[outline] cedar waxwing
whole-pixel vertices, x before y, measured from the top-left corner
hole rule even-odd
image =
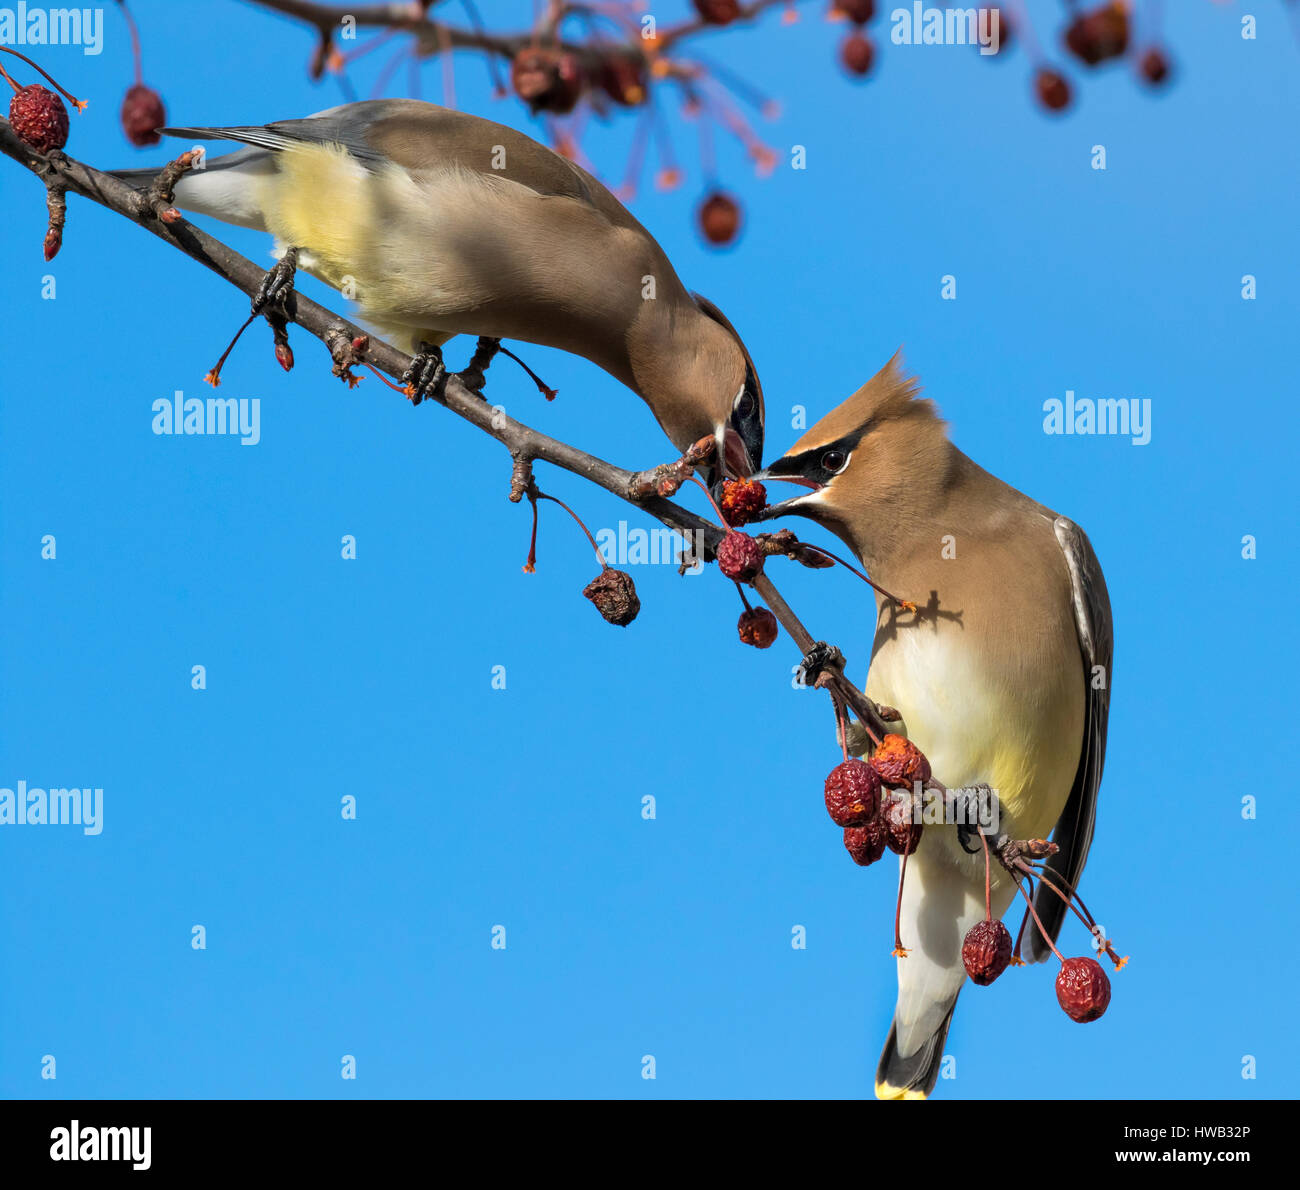
[[[879,585],[919,606],[911,613],[879,594],[866,694],[902,713],[894,729],[915,741],[949,789],[990,784],[1000,800],[1000,830],[1016,839],[1045,838],[1052,829],[1060,849],[1049,865],[1073,889],[1081,876],[1092,837],[1105,749],[1112,659],[1112,623],[1106,583],[1087,537],[1076,525],[992,476],[953,446],[931,400],[918,398],[916,381],[901,372],[897,354],[874,378],[805,433],[791,449],[756,478],[793,480],[810,490],[767,508],[764,517],[795,514],[811,518],[842,537]],[[907,867],[901,910],[901,937],[911,956],[898,959],[898,996],[894,1020],[876,1074],[876,1095],[886,1099],[926,1098],[936,1082],[949,1023],[966,976],[960,951],[967,931],[985,916],[984,854],[961,847],[956,826],[926,826]],[[1066,905],[1039,881],[1034,904],[1053,940],[1060,929]],[[1018,894],[1008,874],[993,863],[992,914],[1001,918]],[[1028,956],[1037,962],[1051,952],[1030,921]]]
[[[359,301],[361,315],[401,347],[440,359],[440,346],[457,333],[520,340],[562,349],[588,358],[644,398],[671,441],[682,451],[704,436],[716,437],[719,461],[730,474],[742,476],[761,465],[764,401],[751,359],[735,330],[712,302],[686,291],[658,243],[599,181],[570,161],[516,130],[465,113],[414,100],[374,100],[343,105],[305,118],[252,127],[162,129],[173,136],[240,141],[248,146],[184,175],[175,187],[176,206],[274,235],[279,256],[292,247],[302,268]],[[148,184],[156,170],[129,170],[116,175],[134,184]]]

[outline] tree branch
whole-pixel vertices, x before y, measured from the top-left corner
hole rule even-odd
[[[421,16],[410,1],[381,3],[363,7],[321,3],[316,0],[244,0],[249,4],[291,17],[313,27],[325,41],[349,18],[356,26],[396,32],[410,32],[418,37],[420,54],[429,58],[449,49],[478,49],[510,60],[523,48],[537,44],[543,34],[547,43],[585,61],[597,56],[589,42],[572,42],[559,39],[554,32],[563,17],[572,12],[587,11],[585,4],[556,4],[539,28],[511,34],[497,34],[435,20],[426,13]],[[691,35],[718,29],[698,18],[689,18],[660,31],[652,44],[662,53]],[[741,5],[735,24],[751,22],[786,0],[752,0]],[[632,52],[645,52],[634,44],[642,39],[630,38]],[[434,0],[428,7],[434,7],[443,0]]]
[[[187,155],[160,171],[159,181],[143,194],[115,178],[58,151],[45,158],[18,139],[8,123],[0,120],[0,150],[37,176],[50,189],[74,193],[116,213],[208,268],[253,299],[265,279],[266,271],[183,218],[171,207],[168,188],[184,170],[178,167]],[[506,446],[514,461],[511,488],[513,498],[519,499],[531,461],[546,461],[590,481],[704,545],[705,561],[710,559],[725,530],[679,505],[658,495],[641,495],[644,472],[629,471],[546,435],[501,413],[453,375],[449,375],[440,404]],[[361,327],[298,292],[284,317],[324,343],[335,360],[335,374],[347,375],[347,358],[340,364],[340,347],[367,335]],[[816,642],[779,593],[770,577],[762,572],[752,584],[805,656]],[[875,705],[837,669],[826,670],[824,683],[848,704],[877,737],[888,730]],[[410,367],[412,357],[371,336],[363,361],[397,379]]]

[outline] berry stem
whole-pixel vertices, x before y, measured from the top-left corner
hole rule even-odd
[[[392,390],[405,396],[407,390],[402,386],[391,381],[373,365],[369,364],[363,365],[370,370],[379,380]]]
[[[991,920],[991,866],[989,849],[986,837],[982,831],[979,833],[983,851],[985,866],[985,888],[986,910],[986,920]]]
[[[903,947],[901,939],[901,910],[907,863],[908,857],[912,850],[909,837],[909,846],[904,850],[900,867],[900,878],[896,905],[895,926],[895,949],[893,953],[894,957],[907,958],[909,953],[907,949]]]
[[[550,388],[522,359],[504,346],[499,346],[500,352],[517,363],[527,374],[534,383],[539,391],[548,401],[553,400],[558,394],[558,390]]]
[[[1017,934],[1012,959],[1013,963],[1018,966],[1026,965],[1020,955],[1025,930],[1029,920],[1029,915],[1026,911],[1022,916],[1022,920]],[[1033,890],[1033,877],[1026,877],[1029,884],[1031,895]]]
[[[1033,906],[1032,900],[1025,891],[1018,875],[1013,872],[1012,877],[1016,884],[1018,891],[1025,897],[1029,912],[1032,916],[1042,936],[1052,951],[1063,964],[1064,958],[1059,951],[1043,926]]]
[[[538,491],[534,503],[534,508],[537,500],[546,500],[556,503],[567,512],[576,522],[585,534],[603,569],[607,569],[608,565],[594,538],[581,518],[566,504],[562,500]]]
[[[495,55],[489,54],[485,56],[490,81],[494,94],[498,96],[504,96],[507,92]],[[471,0],[461,0],[461,5],[467,16],[471,27],[478,36],[485,36],[485,28],[476,4]]]
[[[841,745],[843,760],[846,764],[850,758],[847,749],[847,726],[845,719],[843,703],[832,690],[831,694],[837,726],[837,737]]]
[[[1098,950],[1107,954],[1116,965],[1117,969],[1123,965],[1112,944],[1089,913],[1085,916],[1076,905],[1077,893],[1074,894],[1074,899],[1066,895],[1048,876],[1046,869],[1037,869],[1040,880],[1055,892],[1075,914],[1090,932],[1096,941]],[[1086,913],[1086,905],[1082,907]],[[1082,906],[1081,899],[1078,906]]]
[[[725,517],[708,488],[698,477],[692,474],[689,478],[693,482],[704,492],[710,504],[716,513],[724,529],[730,528]]]
[[[224,365],[241,337],[247,329],[260,314],[255,310],[237,331],[215,366],[205,377],[205,381],[213,387],[220,387],[220,375]]]
[[[867,575],[839,556],[819,545],[803,542],[804,547],[815,552],[819,553],[844,567],[856,575],[879,593],[907,610],[916,611],[917,605],[912,601],[901,599],[871,580]]]
[[[539,518],[538,503],[535,492],[530,485],[528,493],[532,514],[532,523],[529,550],[523,569],[524,573],[531,574],[536,572],[536,553]]]
[[[1009,0],[1014,16],[1013,27],[1016,33],[1020,34],[1024,39],[1029,57],[1036,68],[1043,66],[1047,61],[1030,21],[1028,12],[1022,0]]]
[[[1063,900],[1090,931],[1097,932],[1097,923],[1080,898],[1073,890],[1068,894],[1049,877],[1050,869],[1045,865],[1029,865],[1037,874],[1039,878]],[[1066,883],[1062,878],[1062,885]]]
[[[35,62],[24,54],[5,46],[0,46],[0,51],[16,56],[36,70],[68,100],[79,112],[84,110],[87,106],[87,101],[79,100],[66,90],[50,75]],[[0,66],[0,72],[16,93],[21,89],[7,73]]]
[[[136,85],[142,84],[142,58],[140,42],[137,27],[126,0],[119,0],[119,6],[127,24],[131,42],[135,73],[135,81]]]

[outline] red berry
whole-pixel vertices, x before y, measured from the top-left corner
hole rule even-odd
[[[1013,25],[1004,8],[999,5],[988,6],[990,11],[988,29],[992,31],[994,16],[997,21],[997,40],[996,49],[992,49],[992,53],[985,56],[1001,56],[1008,50],[1013,41]]]
[[[916,820],[917,800],[912,793],[902,790],[893,790],[883,797],[881,818],[886,830],[886,843],[895,854],[914,853],[919,845],[923,829],[922,823]]]
[[[977,985],[986,986],[992,983],[1007,967],[1012,957],[1013,945],[1011,934],[1000,920],[984,920],[979,922],[967,933],[962,946],[962,960],[968,975]]]
[[[511,63],[511,83],[517,95],[528,103],[532,112],[546,111],[566,115],[574,109],[582,93],[582,78],[577,61],[571,54],[544,47],[528,47],[518,52]]]
[[[875,9],[875,0],[834,0],[833,9],[855,24],[864,24],[872,19]]]
[[[622,106],[638,106],[645,101],[647,94],[647,79],[645,61],[640,56],[632,57],[625,53],[608,55],[599,65],[595,73],[595,81],[609,97]]]
[[[758,481],[725,479],[723,485],[720,507],[729,526],[738,527],[747,523],[767,505],[767,495],[764,485]]]
[[[693,0],[695,9],[703,22],[710,25],[725,26],[739,17],[740,13],[739,0]]]
[[[1140,74],[1146,82],[1157,87],[1167,81],[1170,70],[1169,61],[1163,52],[1157,48],[1153,48],[1146,51],[1141,60],[1139,66]]]
[[[607,566],[583,591],[584,596],[591,600],[607,621],[618,626],[628,626],[636,617],[641,607],[631,575]]]
[[[832,820],[842,827],[863,826],[877,817],[880,803],[880,780],[871,766],[858,759],[850,759],[837,766],[826,778],[824,789],[825,804]]]
[[[1040,102],[1050,111],[1062,111],[1070,104],[1071,94],[1069,84],[1062,75],[1048,68],[1038,70],[1035,80],[1035,88]]]
[[[871,766],[887,785],[910,788],[918,779],[923,785],[931,779],[931,768],[927,759],[911,741],[897,734],[887,734],[870,759]]]
[[[840,52],[841,63],[850,74],[861,77],[869,73],[874,62],[875,51],[873,42],[865,33],[855,30],[847,35],[841,45]]]
[[[1113,0],[1094,11],[1081,14],[1070,24],[1065,35],[1065,44],[1074,55],[1089,66],[1094,66],[1106,60],[1123,55],[1127,48],[1129,37],[1129,21],[1127,7],[1118,0]]]
[[[844,845],[855,862],[860,866],[868,866],[879,860],[884,853],[886,845],[886,832],[882,821],[877,817],[860,826],[844,828]]]
[[[66,146],[69,130],[69,115],[60,96],[40,85],[34,84],[17,89],[10,102],[9,121],[18,138],[42,155]]]
[[[1056,980],[1057,999],[1063,1009],[1075,1022],[1086,1023],[1099,1019],[1105,1012],[1110,1000],[1111,992],[1109,980],[1104,970],[1096,960],[1087,957],[1065,959]]]
[[[156,130],[166,124],[165,106],[158,93],[144,84],[137,83],[128,90],[124,98],[120,114],[121,122],[125,133],[130,142],[138,148],[159,143],[162,137]]]
[[[717,548],[717,559],[720,570],[729,578],[742,582],[751,582],[763,570],[764,554],[756,539],[748,535],[733,530],[728,532]]]
[[[721,191],[712,191],[702,202],[697,211],[698,222],[705,239],[711,244],[720,246],[731,243],[737,236],[741,222],[741,209],[736,199]]]
[[[760,649],[765,649],[771,646],[777,638],[779,630],[776,618],[768,608],[752,608],[743,612],[739,618],[738,627],[739,638],[744,643]]]

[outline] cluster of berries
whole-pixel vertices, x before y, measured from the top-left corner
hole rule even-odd
[[[875,59],[875,45],[864,28],[875,14],[875,0],[832,0],[830,15],[836,19],[847,20],[852,26],[841,42],[839,54],[841,64],[848,73],[857,77],[864,77],[870,73]]]
[[[742,643],[761,649],[769,648],[779,636],[778,621],[769,609],[750,605],[740,584],[752,582],[762,571],[766,555],[756,538],[736,530],[755,518],[768,505],[765,486],[759,481],[726,479],[723,484],[719,512],[729,530],[717,550],[718,565],[723,574],[737,582],[745,608],[738,621],[738,634]]]
[[[907,859],[919,846],[922,837],[921,792],[932,780],[931,765],[915,744],[900,735],[887,734],[867,761],[847,757],[828,774],[824,787],[825,806],[833,822],[843,829],[843,844],[854,862],[865,867],[879,861],[887,848],[902,857],[895,927],[895,956],[907,958],[899,930]],[[981,834],[986,866],[986,917],[969,930],[962,945],[962,962],[971,981],[984,987],[994,982],[1010,964],[1023,965],[1018,953],[1029,917],[1039,924],[1030,896],[1025,891],[1020,878],[1038,879],[1062,897],[1093,934],[1100,951],[1104,951],[1119,970],[1124,964],[1073,890],[1061,890],[1057,875],[1034,861],[1055,853],[1056,845],[1035,839],[1024,845],[1004,844],[1005,851],[997,853],[1029,905],[1016,942],[1002,921],[992,918],[990,900],[991,858],[988,840]],[[1077,1023],[1100,1019],[1110,1002],[1110,981],[1100,963],[1090,956],[1065,958],[1051,945],[1061,965],[1055,984],[1059,1006]]]
[[[43,155],[66,146],[69,132],[68,113],[59,92],[80,111],[87,106],[85,102],[75,99],[35,63],[24,55],[6,47],[0,48],[37,69],[57,90],[52,91],[38,84],[19,86],[0,66],[0,74],[10,85],[14,92],[9,108],[9,121],[19,139]],[[135,80],[125,94],[120,111],[120,122],[127,138],[134,146],[141,147],[157,144],[161,138],[157,130],[166,123],[165,107],[159,93],[142,81],[140,41],[134,21],[126,4],[122,3],[121,8],[130,32],[134,62]]]
[[[1077,60],[1090,69],[1128,54],[1131,41],[1130,4],[1125,0],[1108,0],[1098,7],[1077,13],[1065,29],[1063,40],[1066,50]],[[1067,108],[1073,98],[1069,82],[1059,71],[1043,66],[1035,74],[1034,85],[1038,101],[1049,111],[1058,112]],[[1154,46],[1148,46],[1137,60],[1137,74],[1148,86],[1159,87],[1170,77],[1170,63],[1164,51]]]
[[[882,858],[886,847],[900,855],[911,854],[919,844],[923,828],[918,818],[914,788],[918,781],[922,786],[932,777],[928,761],[912,742],[896,734],[886,735],[868,761],[847,758],[829,773],[824,785],[825,806],[832,820],[844,830],[843,843],[855,863],[865,867]]]
[[[516,94],[527,103],[533,113],[567,114],[573,111],[584,94],[594,87],[620,106],[640,106],[648,95],[648,75],[644,56],[634,53],[612,53],[600,58],[594,66],[586,70],[576,55],[562,48],[537,45],[523,48],[514,56],[511,66],[511,84]]]

